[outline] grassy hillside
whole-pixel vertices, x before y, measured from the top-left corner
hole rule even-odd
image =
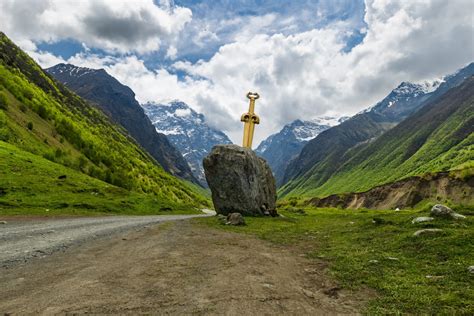
[[[96,215],[119,214],[166,214],[172,211],[176,213],[189,213],[197,210],[189,205],[159,198],[151,194],[143,194],[131,191],[109,184],[57,163],[22,150],[10,144],[0,141],[0,215],[42,215],[46,216],[63,215]]]
[[[0,140],[15,147],[90,177],[128,191],[149,195],[161,203],[177,205],[194,205],[207,204],[208,200],[191,185],[166,173],[155,160],[137,145],[123,130],[113,123],[102,113],[70,91],[50,78],[36,63],[17,47],[4,35],[0,33]],[[40,176],[36,179],[33,172],[30,181],[38,181],[38,185],[42,185]],[[2,199],[8,198],[8,193]]]
[[[380,136],[385,131],[394,126],[394,123],[386,122],[383,117],[375,113],[363,113],[355,116],[339,125],[322,132],[305,146],[298,157],[289,164],[285,172],[283,183],[287,183],[280,189],[280,194],[284,195],[299,188],[318,187],[328,180],[344,162],[350,149]]]
[[[347,192],[362,192],[381,184],[393,182],[411,176],[444,171],[458,170],[466,179],[474,174],[474,79],[470,78],[461,86],[453,89],[434,103],[429,104],[394,128],[390,130],[373,142],[353,149],[346,154],[346,162],[326,181],[322,183],[315,179],[310,178],[297,186],[290,192],[290,196],[302,195],[307,196],[325,196],[331,194]]]

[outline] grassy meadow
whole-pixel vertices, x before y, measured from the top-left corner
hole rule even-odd
[[[460,213],[468,215],[467,219],[458,221],[437,219],[431,222],[415,224],[411,222],[414,217],[429,216],[429,204],[422,209],[394,211],[356,210],[300,208],[287,205],[283,207],[281,213],[285,217],[275,218],[256,218],[246,217],[247,226],[228,226],[220,224],[216,218],[196,219],[202,224],[214,228],[255,235],[263,239],[280,244],[301,247],[308,257],[314,260],[327,262],[329,266],[328,274],[337,280],[344,289],[354,290],[369,288],[375,290],[376,295],[369,303],[363,312],[369,314],[427,314],[474,315],[474,275],[468,271],[468,267],[474,265],[474,221],[472,217],[474,209],[464,208],[455,209]],[[425,228],[439,228],[444,231],[438,235],[413,237],[414,232]]]

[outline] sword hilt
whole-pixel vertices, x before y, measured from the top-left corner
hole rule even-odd
[[[256,100],[260,97],[258,93],[254,92],[248,92],[247,94],[247,98],[251,100]]]

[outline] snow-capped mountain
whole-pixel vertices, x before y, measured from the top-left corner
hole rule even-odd
[[[370,112],[382,115],[386,119],[390,121],[401,121],[427,100],[431,95],[440,85],[443,81],[442,79],[429,82],[417,83],[403,82],[393,90],[384,99],[373,106],[366,109],[359,113],[368,113]]]
[[[232,144],[230,140],[223,132],[213,128],[208,125],[203,114],[198,113],[189,107],[186,103],[178,101],[174,101],[167,104],[146,103],[142,106],[158,132],[165,134],[174,146],[178,148],[190,166],[192,171],[195,176],[203,185],[207,185],[202,164],[203,158],[209,153],[213,146],[220,144]]]
[[[347,117],[339,118],[326,116],[306,121],[300,120],[296,120],[284,126],[281,131],[268,137],[260,143],[256,150],[257,154],[267,160],[276,178],[278,185],[283,176],[287,165],[290,160],[297,156],[306,143],[325,130],[344,121]]]

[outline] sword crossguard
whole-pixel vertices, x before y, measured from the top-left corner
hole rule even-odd
[[[260,97],[258,93],[254,92],[248,92],[247,94],[247,98],[251,100],[256,100],[260,98],[258,97]]]
[[[241,122],[253,122],[254,124],[258,124],[260,123],[260,119],[256,114],[252,113],[244,113],[241,117]]]

